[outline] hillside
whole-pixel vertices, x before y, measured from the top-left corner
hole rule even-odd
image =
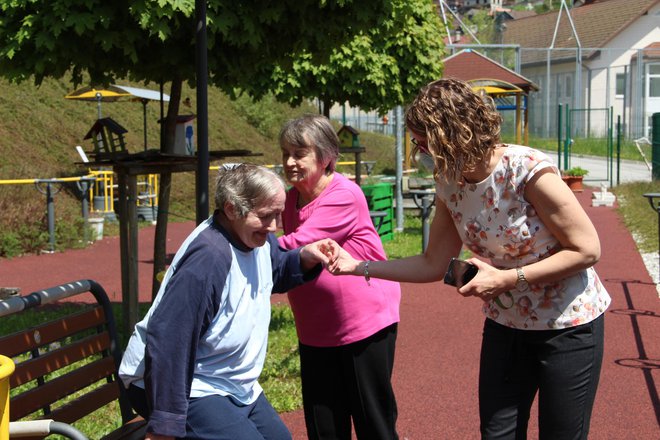
[[[0,180],[62,177],[86,174],[86,168],[76,163],[81,161],[74,147],[80,144],[86,152],[92,150],[91,141],[82,140],[97,119],[97,103],[64,99],[64,95],[76,89],[66,77],[62,80],[45,80],[39,88],[31,82],[12,84],[0,79],[0,159]],[[209,146],[210,150],[233,149],[247,149],[263,155],[249,158],[251,162],[262,164],[279,164],[280,154],[277,139],[278,130],[286,120],[301,114],[317,111],[311,104],[294,109],[268,98],[256,103],[245,97],[233,101],[217,89],[209,88],[208,93],[209,111]],[[0,257],[16,255],[25,252],[39,252],[47,241],[46,198],[31,184],[0,185]],[[57,247],[80,246],[80,203],[78,191],[72,183],[55,196]],[[112,118],[129,131],[125,137],[129,152],[143,151],[143,108],[141,103],[123,101],[101,104],[102,116]],[[190,173],[175,174],[172,192],[172,221],[178,218],[194,218],[194,175]],[[376,134],[362,133],[360,138],[367,151],[362,160],[376,160],[376,172],[394,168],[394,143],[392,138]],[[148,148],[159,148],[159,125],[160,111],[158,102],[150,102],[147,106]],[[190,98],[191,108],[181,107],[180,114],[194,113],[196,92],[185,85],[181,98]],[[118,80],[117,84],[158,90],[158,84],[141,84]],[[166,84],[165,93],[170,89]]]

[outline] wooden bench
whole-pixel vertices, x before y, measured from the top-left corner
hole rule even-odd
[[[91,280],[81,280],[21,296],[15,296],[0,300],[0,317],[37,312],[45,305],[83,294],[92,295],[96,301],[54,320],[26,328],[16,327],[14,333],[0,337],[0,354],[12,358],[16,368],[10,379],[11,395],[9,408],[11,421],[42,419],[53,420],[56,425],[69,425],[114,401],[118,401],[123,426],[104,437],[102,433],[86,433],[92,439],[144,439],[146,422],[133,412],[117,372],[122,357],[113,314],[106,292],[99,284]],[[10,431],[18,426],[25,426],[24,422],[10,423]],[[43,435],[30,438],[43,438]]]

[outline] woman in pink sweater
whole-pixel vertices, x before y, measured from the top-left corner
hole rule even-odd
[[[397,410],[391,380],[399,315],[400,289],[399,283],[360,276],[335,277],[325,270],[316,280],[294,289],[288,295],[295,318],[300,345],[301,371],[304,411],[309,439],[351,439],[351,418],[357,435],[363,439],[397,439],[396,426]],[[280,138],[285,176],[293,187],[288,191],[283,219],[284,234],[279,240],[283,247],[290,249],[324,238],[332,238],[356,259],[374,261],[387,259],[380,239],[374,227],[364,195],[357,185],[334,170],[339,152],[339,140],[328,119],[318,115],[308,115],[288,122],[281,131]]]

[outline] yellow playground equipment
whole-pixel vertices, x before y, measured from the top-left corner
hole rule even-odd
[[[13,373],[15,369],[14,361],[6,356],[0,355],[0,440],[5,440],[9,439],[9,399],[10,377]]]
[[[90,204],[94,213],[99,216],[112,217],[115,212],[114,202],[115,198],[115,190],[117,186],[114,181],[115,176],[113,170],[90,170],[90,174],[96,179],[89,192],[89,198]],[[137,211],[139,220],[148,221],[155,220],[158,204],[159,179],[157,174],[149,174],[138,177],[138,192]]]

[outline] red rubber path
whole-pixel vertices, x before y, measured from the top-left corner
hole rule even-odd
[[[398,430],[401,439],[417,440],[454,439],[478,439],[477,378],[482,319],[479,299],[463,299],[449,287],[436,283],[425,285],[404,284],[394,380],[399,410]],[[614,300],[606,315],[606,345],[601,381],[592,419],[590,439],[660,439],[660,303],[657,292],[631,237],[613,208],[590,206],[591,190],[585,190],[578,198],[595,224],[601,239],[602,257],[596,269]],[[86,249],[0,260],[0,287],[20,287],[22,294],[87,277],[103,285],[112,301],[121,301],[121,288],[118,237],[110,237],[97,242]],[[150,299],[154,227],[139,230],[139,286],[143,302]],[[194,226],[193,222],[170,224],[168,231],[168,252],[174,252]],[[306,439],[302,411],[282,414],[295,439]],[[538,438],[534,411],[530,425],[530,439]],[[283,295],[275,295],[274,301],[286,300]]]

